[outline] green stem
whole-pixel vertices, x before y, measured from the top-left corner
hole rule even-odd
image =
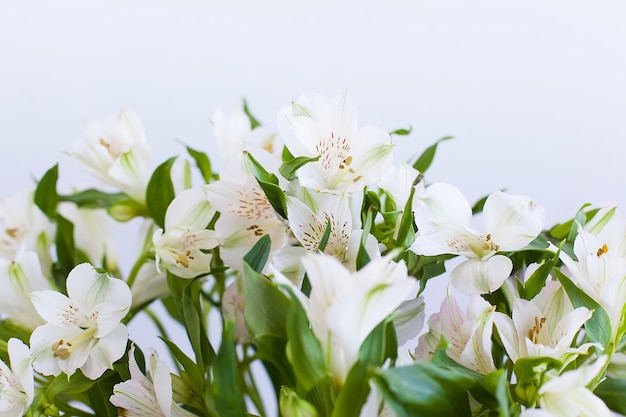
[[[143,311],[151,320],[157,328],[158,332],[160,333],[162,337],[168,340],[171,340],[168,335],[165,328],[160,321],[156,314],[149,308],[145,308]],[[181,374],[182,369],[180,365],[176,359],[172,356],[173,361],[177,368],[179,374]]]
[[[250,367],[251,361],[248,360],[247,350],[244,346],[244,357],[242,363],[245,372],[244,379],[247,382],[246,387],[246,392],[252,402],[258,411],[261,417],[266,417],[266,411],[262,400],[259,393],[252,371]]]
[[[127,280],[127,284],[131,290],[134,283],[141,268],[148,260],[152,259],[153,255],[152,256],[151,250],[143,253],[137,260],[133,266]]]

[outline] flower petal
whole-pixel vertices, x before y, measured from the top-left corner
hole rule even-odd
[[[461,263],[451,272],[450,281],[455,288],[465,294],[470,295],[490,293],[498,289],[509,276],[512,270],[513,265],[511,260],[505,256],[501,255],[496,255],[484,261],[476,259],[469,259]]]

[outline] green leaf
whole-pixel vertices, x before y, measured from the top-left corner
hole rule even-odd
[[[203,392],[205,384],[204,370],[201,370],[195,362],[190,358],[172,341],[159,335],[160,339],[165,343],[173,358],[181,364],[187,375],[191,383],[190,388],[195,391],[198,396],[202,398],[204,393]]]
[[[268,259],[271,248],[271,240],[270,236],[266,234],[261,237],[255,244],[252,248],[243,258],[244,262],[248,264],[252,269],[258,273],[261,273]]]
[[[547,278],[559,259],[560,248],[551,259],[542,263],[527,280],[524,287],[523,298],[530,300],[538,294],[544,286]]]
[[[234,323],[225,320],[223,328],[221,343],[213,368],[213,373],[214,379],[212,387],[216,407],[220,416],[229,417],[239,417],[245,415],[246,411],[245,403],[242,391],[238,383],[237,376],[238,361],[235,349],[234,336]]]
[[[413,127],[409,125],[409,128],[407,129],[402,129],[404,128],[394,130],[389,133],[391,135],[395,135],[404,136],[409,135],[412,131]]]
[[[516,401],[526,406],[531,406],[535,404],[538,398],[538,391],[543,382],[543,375],[546,371],[554,369],[560,369],[562,366],[562,362],[555,358],[547,357],[522,357],[517,360],[514,365],[514,370],[516,381],[514,390]]]
[[[327,244],[329,238],[332,230],[332,225],[330,216],[327,221],[327,224],[324,233],[321,238],[317,248],[317,252],[319,253],[323,253]]]
[[[170,203],[175,197],[175,192],[171,177],[171,169],[177,157],[173,157],[160,164],[153,173],[147,187],[146,196],[146,202],[149,213],[159,227],[164,228],[164,222],[166,211]]]
[[[370,387],[368,382],[371,376],[369,365],[359,361],[350,369],[344,385],[339,392],[332,412],[331,417],[359,417],[361,409],[367,398],[370,391]]]
[[[607,378],[598,386],[594,392],[597,396],[601,398],[610,409],[621,414],[626,414],[626,379],[621,379]]]
[[[588,295],[580,289],[565,275],[557,269],[554,269],[556,276],[565,290],[572,303],[575,308],[581,307],[585,307],[592,311],[592,316],[584,325],[587,336],[593,342],[599,343],[603,346],[608,346],[611,341],[611,325],[609,317],[606,311],[594,300]]]
[[[368,210],[366,218],[363,224],[363,228],[357,254],[356,263],[356,267],[358,271],[368,263],[369,263],[371,259],[367,251],[366,246],[367,239],[372,226],[373,220],[372,210]]]
[[[78,207],[85,208],[108,208],[116,204],[129,199],[129,198],[124,192],[108,193],[95,189],[87,189],[71,195],[60,195],[58,200],[65,202],[74,202]]]
[[[56,283],[62,291],[65,291],[65,279],[69,273],[77,263],[75,258],[76,250],[74,240],[74,226],[72,222],[59,214],[57,214],[56,223],[57,221],[57,227],[55,241],[55,245],[57,257],[57,261],[54,266],[56,271]]]
[[[291,160],[294,159],[294,156],[289,150],[286,146],[283,146],[282,155],[282,162],[286,162]]]
[[[554,226],[549,230],[550,235],[557,239],[561,240],[568,237],[574,225],[575,219],[571,219],[568,221]],[[583,224],[590,219],[597,213],[599,209],[594,209],[587,212],[584,216],[584,220]],[[583,213],[586,208],[590,206],[590,204],[586,203],[578,210],[577,215],[580,220],[580,214]]]
[[[118,417],[118,409],[108,400],[113,393],[113,386],[121,381],[119,377],[116,373],[112,373],[109,377],[105,378],[101,377],[96,381],[98,382],[86,391],[90,401],[91,408],[98,411],[98,416],[114,417]]]
[[[38,183],[34,195],[34,202],[49,219],[54,221],[56,217],[59,198],[56,189],[58,178],[58,164],[55,165],[47,171]]]
[[[465,373],[449,367],[428,362],[420,362],[409,366],[391,368],[383,371],[379,371],[374,380],[382,393],[386,402],[399,417],[423,416],[454,417],[472,417],[472,412],[469,404],[468,391],[477,382],[474,378]]]
[[[200,299],[200,292],[202,284],[202,279],[195,279],[183,290],[182,303],[183,316],[185,323],[185,328],[196,357],[196,361],[202,370],[207,365],[211,363],[215,353],[209,341],[203,318],[204,316]]]
[[[366,338],[363,342],[359,350],[359,361],[369,365],[380,366],[388,359],[394,360],[397,358],[398,348],[397,339],[392,320],[387,320],[378,324]]]
[[[282,163],[279,169],[279,173],[285,178],[290,181],[291,181],[297,178],[296,173],[297,170],[306,164],[312,162],[319,160],[320,156],[312,157],[300,156],[287,161]]]
[[[46,388],[45,395],[48,400],[53,401],[59,394],[71,394],[84,392],[94,385],[98,380],[91,380],[82,374],[82,372],[75,372],[70,378],[65,374],[61,374],[53,379]]]
[[[486,195],[479,199],[472,207],[472,214],[476,215],[477,214],[482,212],[484,207],[484,205],[489,195]]]
[[[508,387],[509,385],[506,373],[504,369],[499,369],[484,377],[484,385],[487,391],[494,396],[497,402],[497,411],[499,417],[511,417],[511,400]]]
[[[431,165],[437,150],[439,143],[449,140],[454,138],[451,136],[446,136],[436,141],[434,144],[427,148],[413,164],[413,168],[414,168],[423,174],[427,171],[430,166]]]
[[[287,330],[288,342],[286,348],[287,357],[292,366],[297,382],[303,389],[305,394],[323,379],[332,377],[327,367],[322,349],[320,344],[310,328],[309,322],[303,309],[292,290],[287,287],[287,291],[292,295],[292,301],[288,311],[287,322]]]
[[[286,319],[290,301],[286,295],[267,279],[258,273],[248,264],[244,262],[243,280],[246,303],[244,315],[246,323],[252,336],[266,334],[270,334],[286,338]]]
[[[243,103],[243,108],[244,112],[248,117],[250,122],[251,128],[251,129],[255,129],[257,127],[261,126],[261,123],[252,115],[247,103],[247,102],[244,98]]]
[[[189,154],[194,160],[205,182],[205,183],[209,183],[214,177],[210,160],[206,153],[196,150],[186,145],[186,149]]]
[[[248,165],[260,186],[263,190],[274,210],[282,217],[286,219],[287,217],[287,210],[286,197],[284,191],[279,186],[278,178],[274,175],[265,170],[251,154],[247,153],[248,160],[249,164]]]

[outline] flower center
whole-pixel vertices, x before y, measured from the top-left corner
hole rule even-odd
[[[540,317],[535,317],[534,320],[534,326],[530,329],[529,330],[527,336],[529,340],[531,340],[532,343],[537,344],[538,339],[538,335],[546,321],[545,317],[538,318]]]

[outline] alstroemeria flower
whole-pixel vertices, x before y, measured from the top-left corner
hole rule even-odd
[[[586,387],[600,374],[606,364],[607,356],[602,356],[590,365],[586,365],[564,373],[544,383],[538,390],[539,398],[538,404],[540,408],[555,417],[612,417],[617,416],[607,406],[604,402]],[[525,412],[524,416],[531,416],[534,414]]]
[[[358,127],[357,111],[346,93],[331,99],[318,95],[302,96],[299,100],[280,110],[277,118],[279,129],[286,146],[294,156],[320,157],[318,161],[308,163],[298,169],[297,175],[302,186],[320,191],[336,193],[350,192],[359,189],[376,181],[392,163],[392,144],[388,133],[377,127]]]
[[[213,132],[220,155],[224,160],[223,167],[220,173],[220,178],[226,181],[243,184],[251,174],[245,153],[248,152],[270,172],[277,172],[282,162],[280,156],[282,145],[278,140],[276,135],[263,126],[257,126],[253,130],[249,118],[243,110],[237,110],[227,113],[218,108],[211,119],[213,126]]]
[[[267,234],[271,237],[272,252],[282,247],[286,236],[286,227],[276,214],[265,194],[254,177],[249,177],[244,186],[220,180],[205,186],[208,200],[216,210],[220,211],[220,217],[216,223],[215,230],[219,235],[221,241],[220,254],[226,265],[236,270],[243,270],[243,257],[263,235]]]
[[[612,330],[612,336],[615,337],[618,331],[626,297],[626,259],[613,251],[607,242],[586,231],[579,228],[579,232],[574,242],[574,253],[577,259],[576,261],[562,251],[560,257],[567,269],[570,277],[584,292],[600,304],[606,311],[610,319]],[[615,233],[624,233],[624,230],[616,229]]]
[[[55,227],[34,203],[34,192],[30,190],[22,190],[11,198],[0,198],[0,257],[9,260],[15,260],[23,251],[34,251],[38,254],[44,275],[49,271],[52,264],[52,259],[50,255],[50,247],[54,240]]]
[[[486,375],[496,370],[491,353],[492,346],[493,320],[494,307],[477,295],[471,297],[467,307],[467,314],[461,310],[453,296],[449,295],[442,301],[440,312],[432,315],[428,320],[429,332],[420,337],[415,353],[416,359],[429,358],[435,351],[443,335],[449,344],[446,352],[449,357],[462,365],[479,373]]]
[[[149,178],[148,170],[152,152],[146,142],[143,127],[137,114],[131,111],[123,110],[117,114],[110,116],[102,123],[87,123],[86,130],[90,140],[75,143],[69,154],[77,159],[90,174],[101,181],[119,188],[135,200],[141,203],[145,203],[145,193]]]
[[[512,261],[505,256],[496,254],[501,251],[512,251],[521,249],[530,243],[543,229],[545,214],[544,210],[536,205],[527,197],[510,195],[499,191],[492,193],[486,200],[483,211],[484,235],[469,227],[472,216],[471,207],[459,190],[449,184],[437,183],[430,186],[414,198],[414,206],[415,222],[418,227],[418,234],[410,249],[418,254],[431,256],[443,254],[451,254],[462,255],[469,258],[453,269],[450,277],[451,283],[460,291],[469,295],[487,293],[497,290],[512,271]]]
[[[539,294],[530,301],[519,298],[514,300],[512,308],[512,318],[500,312],[495,312],[495,324],[508,355],[514,363],[521,357],[536,356],[549,356],[563,361],[565,365],[575,359],[577,355],[586,353],[592,344],[588,343],[576,348],[571,346],[574,338],[583,325],[591,316],[591,311],[584,307],[574,309],[565,292],[557,281],[548,281]]]
[[[119,279],[109,277],[106,273],[100,273],[89,263],[78,264],[69,274],[66,281],[68,296],[55,291],[36,291],[32,293],[32,301],[39,314],[47,323],[35,329],[30,338],[31,353],[35,370],[45,375],[58,375],[62,372],[70,376],[80,368],[85,376],[91,379],[97,379],[108,369],[112,369],[112,363],[122,357],[125,351],[128,334],[126,326],[120,323],[128,311],[131,304],[131,292],[125,282]]]
[[[327,195],[318,195],[317,199],[309,202],[315,207],[310,207],[299,199],[294,197],[287,197],[289,224],[294,236],[307,251],[316,252],[318,249],[329,222],[331,229],[329,237],[323,252],[335,257],[352,271],[356,270],[356,260],[363,231],[358,229],[354,230],[352,224],[352,216],[347,199],[343,196]],[[368,234],[366,244],[367,251],[371,257],[379,257],[378,241],[372,236]]]
[[[112,217],[108,215],[106,210],[95,208],[82,208],[72,203],[61,203],[58,208],[59,212],[73,223],[74,229],[74,241],[76,246],[88,256],[90,262],[94,265],[101,266],[108,271],[117,270],[118,266],[116,249],[113,234],[116,224]]]
[[[34,396],[34,380],[29,348],[21,340],[12,337],[8,342],[8,351],[10,362],[10,369],[5,363],[0,360],[0,415],[4,417],[19,417],[23,416],[28,406],[32,403]]]
[[[323,254],[309,254],[302,259],[311,285],[311,291],[308,299],[303,294],[300,299],[309,319],[313,332],[320,342],[337,387],[343,385],[349,371],[357,360],[360,346],[372,330],[387,317],[415,290],[416,281],[408,276],[405,264],[393,262],[389,256],[374,259],[358,271],[352,273],[334,257]],[[282,282],[289,282],[283,277]]]
[[[159,359],[156,351],[152,349],[147,350],[146,365],[146,376],[142,373],[137,364],[134,353],[135,348],[133,344],[129,352],[129,368],[131,379],[113,386],[113,394],[109,399],[112,404],[119,408],[119,414],[128,417],[191,417],[195,415],[172,401],[172,381],[169,369],[165,363]]]
[[[161,229],[157,230],[153,236],[157,266],[161,262],[165,264],[170,272],[182,278],[192,278],[210,271],[211,254],[205,251],[215,247],[220,243],[215,231],[205,229],[215,214],[215,210],[211,206],[204,191],[199,189],[188,189],[179,194],[169,205],[165,217],[165,232]]]
[[[0,258],[0,293],[0,312],[4,313],[7,317],[17,324],[26,328],[32,330],[45,322],[37,313],[29,295],[32,291],[39,290],[46,290],[51,289],[50,283],[42,274],[38,256],[35,252],[29,251],[19,254],[14,261],[8,261]]]

